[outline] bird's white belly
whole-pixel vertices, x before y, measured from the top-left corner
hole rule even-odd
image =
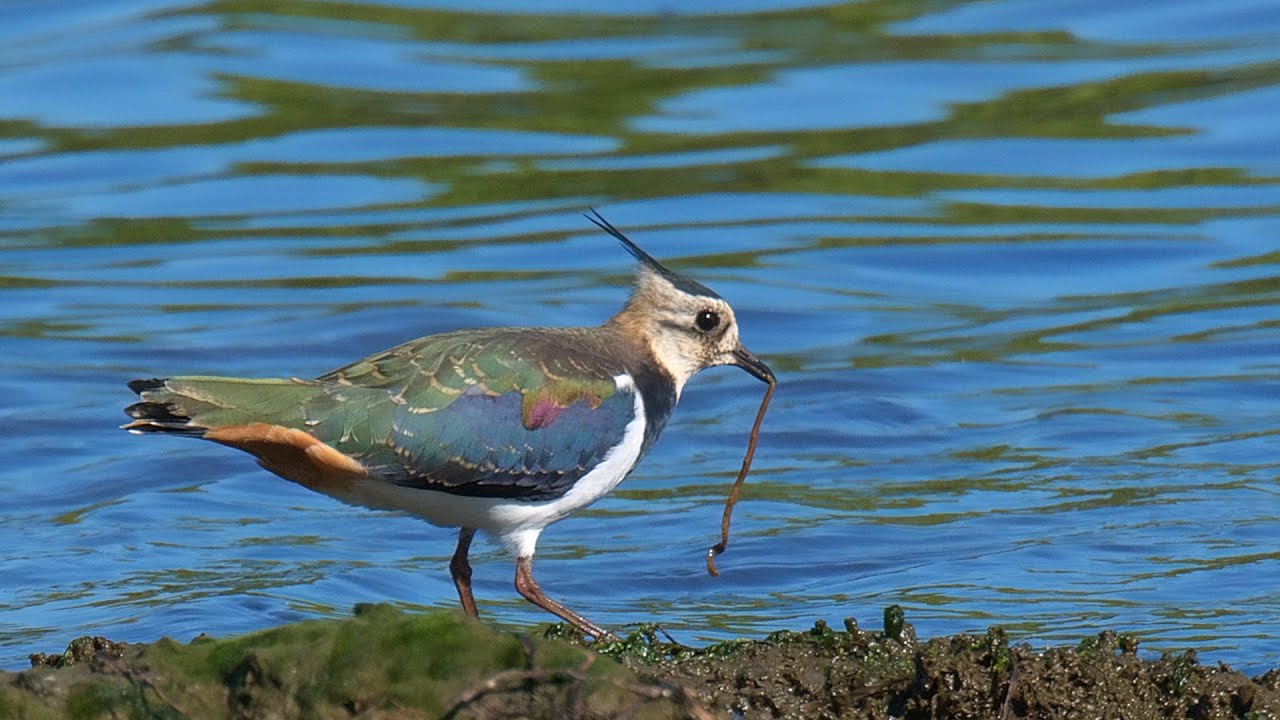
[[[619,375],[614,378],[619,390],[633,394],[635,415],[625,428],[621,442],[610,450],[599,464],[581,478],[563,495],[552,500],[532,501],[465,496],[397,485],[373,478],[363,479],[333,495],[344,501],[369,507],[404,511],[440,526],[474,528],[494,535],[519,556],[532,555],[537,538],[543,528],[606,495],[622,481],[639,460],[645,431],[646,419],[642,399],[629,375]]]

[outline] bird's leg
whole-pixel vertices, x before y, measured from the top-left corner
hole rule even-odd
[[[516,566],[515,587],[524,598],[564,620],[581,632],[598,640],[616,640],[616,637],[558,602],[545,595],[532,576],[532,556],[518,556]]]
[[[468,552],[476,530],[464,527],[460,529],[457,547],[450,563],[451,575],[457,590],[461,604],[466,614],[474,618],[479,616],[471,589],[471,580],[472,570],[468,560]]]

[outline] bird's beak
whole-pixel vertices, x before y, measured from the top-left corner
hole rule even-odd
[[[773,371],[763,362],[740,344],[732,353],[734,365],[740,367],[762,381],[771,384],[776,382]]]

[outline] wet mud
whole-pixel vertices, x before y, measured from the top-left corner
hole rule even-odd
[[[186,644],[167,639],[147,644],[124,644],[97,637],[78,638],[62,653],[32,655],[32,669],[0,675],[0,718],[394,718],[679,718],[745,720],[760,718],[1115,718],[1280,719],[1280,669],[1250,678],[1225,666],[1201,666],[1193,650],[1146,658],[1133,638],[1109,630],[1074,646],[1037,650],[1010,642],[1002,630],[921,640],[895,607],[886,610],[882,629],[862,630],[850,619],[840,629],[818,622],[811,629],[694,648],[671,641],[657,627],[644,627],[617,643],[582,644],[560,625],[529,636],[502,631],[451,613],[412,614],[384,605],[360,606],[352,619],[310,621],[227,639],[197,638]]]

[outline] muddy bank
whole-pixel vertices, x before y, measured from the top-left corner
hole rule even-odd
[[[810,630],[692,649],[663,639],[659,631],[645,628],[620,642],[589,649],[564,638],[562,627],[538,636],[523,636],[472,623],[454,613],[410,614],[382,605],[360,607],[352,619],[305,622],[224,640],[201,637],[185,644],[166,639],[149,644],[123,644],[100,638],[80,638],[59,655],[34,655],[32,670],[0,674],[0,718],[699,718],[1126,718],[1280,718],[1280,669],[1251,679],[1224,666],[1200,666],[1192,652],[1142,660],[1132,639],[1106,632],[1077,646],[1039,652],[1009,643],[1001,630],[920,641],[894,608],[886,611],[884,629],[866,632],[849,623],[837,630],[820,623]]]

